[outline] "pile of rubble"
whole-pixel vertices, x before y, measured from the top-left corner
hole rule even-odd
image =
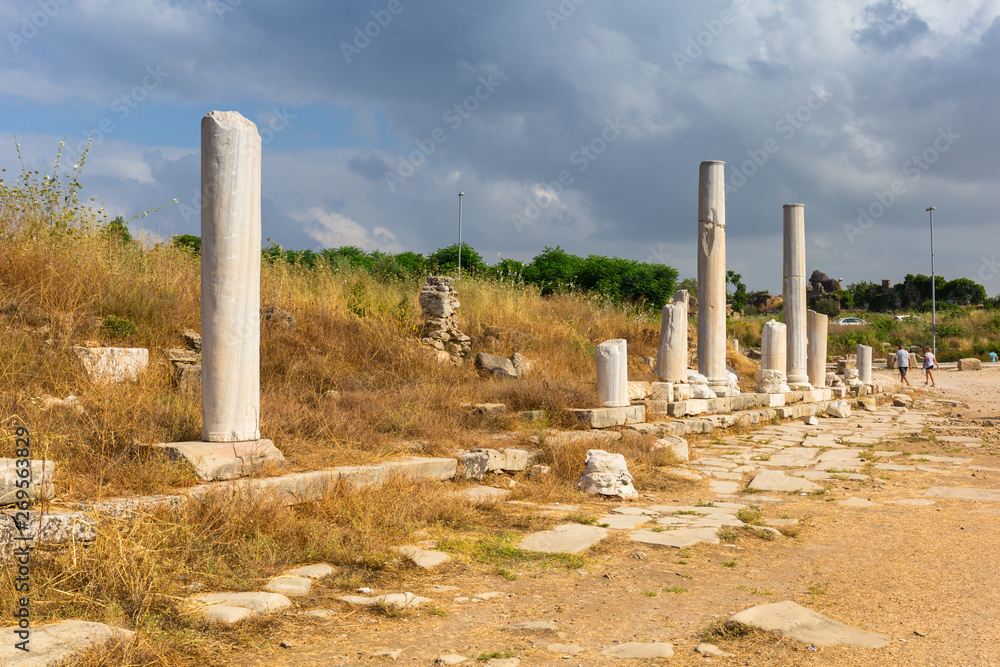
[[[424,323],[421,333],[421,343],[435,350],[439,362],[462,363],[472,357],[470,338],[458,328],[457,311],[460,305],[450,277],[429,276],[419,295],[419,301],[424,319]]]

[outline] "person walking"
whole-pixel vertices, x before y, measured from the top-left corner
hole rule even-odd
[[[901,383],[904,383],[908,386],[912,386],[907,378],[907,374],[910,364],[910,354],[904,347],[902,343],[900,343],[897,351],[895,354],[897,367],[900,373]]]
[[[991,351],[988,355],[989,361],[994,363],[998,361],[998,356],[996,352],[995,351]]]
[[[925,387],[929,382],[931,387],[937,387],[932,374],[932,369],[939,367],[931,348],[927,347],[925,350],[923,365],[923,369],[925,373]]]

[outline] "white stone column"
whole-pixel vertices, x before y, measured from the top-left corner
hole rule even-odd
[[[872,347],[858,344],[857,349],[857,361],[858,377],[862,383],[868,385],[872,384]]]
[[[662,310],[661,328],[657,355],[656,372],[658,379],[662,382],[685,383],[687,378],[688,346],[687,332],[688,324],[688,294],[686,290],[679,290],[674,296],[671,303],[665,305]]]
[[[781,371],[783,375],[786,371],[786,352],[787,334],[785,324],[772,319],[763,325],[761,336],[761,369]]]
[[[202,211],[201,242],[202,397],[203,440],[211,442],[235,442],[259,439],[260,395],[259,368],[260,326],[261,201],[261,140],[255,125],[236,112],[212,111],[202,119],[201,132]]]
[[[623,339],[613,339],[600,343],[596,348],[597,386],[598,398],[603,407],[626,407],[630,405],[628,394],[627,365],[627,342]]]
[[[806,272],[805,247],[804,204],[787,204],[783,206],[784,248],[783,308],[784,322],[787,328],[787,367],[786,374],[789,387],[794,391],[811,389],[807,368],[806,323]]]
[[[710,388],[722,397],[728,394],[728,379],[726,367],[726,270],[724,161],[706,161],[701,163],[699,177],[697,266],[698,272],[698,372],[706,377]]]
[[[828,336],[828,316],[808,309],[807,314],[808,342],[807,348],[808,366],[808,379],[813,388],[819,389],[825,387],[826,381],[827,348]]]

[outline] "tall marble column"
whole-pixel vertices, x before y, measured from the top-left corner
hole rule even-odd
[[[688,292],[680,289],[674,296],[671,303],[664,305],[662,311],[661,328],[657,355],[656,372],[658,379],[662,382],[685,383],[687,379],[688,345],[687,335],[688,321]]]
[[[808,368],[808,379],[813,388],[822,388],[826,386],[827,345],[828,337],[828,316],[808,309],[807,314],[808,342],[807,346]]]
[[[857,361],[858,377],[863,384],[870,385],[872,382],[872,347],[858,344],[857,349]]]
[[[698,221],[698,248],[697,255],[698,277],[698,372],[706,377],[710,388],[720,396],[728,395],[728,379],[726,367],[726,270],[724,161],[706,161],[701,163],[699,177]]]
[[[202,385],[203,441],[235,442],[259,439],[260,395],[259,367],[260,326],[261,203],[261,140],[255,125],[237,112],[212,111],[202,119],[201,132],[202,224],[201,259]]]
[[[787,204],[783,206],[784,250],[783,306],[784,322],[787,328],[787,368],[786,372],[788,385],[793,391],[811,389],[807,368],[806,323],[806,272],[805,247],[804,204]]]
[[[627,365],[627,344],[625,339],[611,339],[603,342],[596,346],[597,385],[598,399],[603,407],[626,407],[630,405],[628,394]]]

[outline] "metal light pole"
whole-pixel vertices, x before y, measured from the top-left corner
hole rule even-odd
[[[926,209],[929,214],[930,220],[931,268],[932,290],[932,352],[936,357],[936,290],[934,268],[933,224],[933,212],[937,209],[933,206]]]
[[[459,233],[458,256],[458,278],[460,281],[461,275],[461,264],[462,242],[462,203],[464,195],[464,191],[458,194],[459,200]]]

